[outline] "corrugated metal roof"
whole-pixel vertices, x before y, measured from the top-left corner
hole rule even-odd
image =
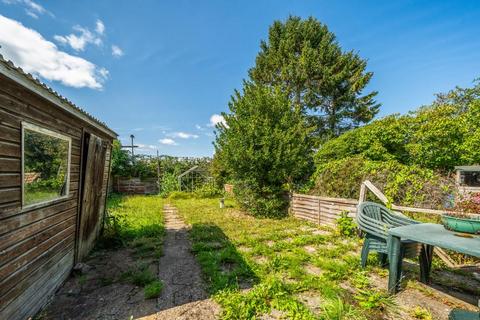
[[[23,85],[28,84],[37,89],[37,93],[39,93],[59,107],[82,119],[110,135],[117,138],[118,134],[111,129],[104,123],[73,103],[65,97],[64,97],[47,85],[36,78],[31,74],[26,72],[21,68],[16,66],[12,61],[5,59],[0,53],[0,65],[6,68],[0,68],[0,72],[9,78],[4,69],[7,69],[16,73],[17,78],[13,79],[17,82],[22,79],[26,81],[26,83],[19,83]],[[32,88],[27,86],[28,90]]]

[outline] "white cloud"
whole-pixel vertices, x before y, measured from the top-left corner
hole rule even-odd
[[[96,25],[95,30],[98,34],[103,35],[105,31],[105,26],[103,22],[102,21],[98,19],[96,22]]]
[[[115,57],[120,57],[124,55],[124,53],[122,49],[118,46],[117,45],[113,45],[111,46],[112,54]]]
[[[2,0],[3,3],[11,5],[15,5],[15,4],[23,6],[26,14],[36,19],[38,19],[40,14],[41,15],[46,14],[46,13],[52,16],[54,15],[48,11],[42,6],[35,2],[31,0]]]
[[[195,127],[196,129],[202,131],[206,129],[204,128],[198,124],[196,124]]]
[[[136,151],[145,151],[143,152],[148,151],[157,150],[158,148],[158,147],[154,145],[138,144],[137,143],[138,147],[137,149],[136,147]]]
[[[95,89],[101,89],[103,82],[108,75],[108,71],[103,68],[99,68],[94,64],[82,58],[68,54],[59,50],[55,44],[45,39],[41,34],[34,30],[27,28],[17,21],[5,17],[0,14],[0,38],[1,52],[6,58],[10,59],[17,65],[21,67],[27,72],[40,76],[48,80],[58,81],[65,85],[78,88],[83,87],[87,87]]]
[[[57,35],[54,36],[54,39],[58,42],[63,45],[68,45],[76,51],[83,51],[88,44],[93,44],[99,47],[103,43],[102,39],[96,34],[92,32],[87,28],[86,28],[77,25],[73,27],[73,30],[77,32],[77,34],[73,33],[65,36]]]
[[[136,128],[134,128],[133,131],[139,132],[144,130],[144,128],[140,127]]]
[[[165,139],[160,139],[159,142],[164,145],[171,145],[173,146],[178,144],[175,141],[175,140],[168,138],[163,138]]]
[[[226,126],[226,123],[224,117],[222,115],[214,114],[210,117],[210,123],[207,125],[210,127],[214,127],[218,124],[220,123]]]
[[[186,139],[197,139],[199,136],[195,134],[184,132],[176,132],[168,134],[168,136],[177,138]]]

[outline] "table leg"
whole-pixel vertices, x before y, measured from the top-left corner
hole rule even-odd
[[[401,253],[400,246],[401,248],[401,239],[393,235],[389,235],[388,240],[388,246],[387,244],[388,249],[389,267],[389,273],[388,290],[390,294],[396,294],[397,290],[398,283],[401,275],[401,268],[400,264],[402,263],[402,257],[400,257]]]
[[[429,283],[430,274],[433,255],[433,251],[434,247],[430,245],[424,244],[423,243],[422,248],[420,254],[420,281],[424,283]]]

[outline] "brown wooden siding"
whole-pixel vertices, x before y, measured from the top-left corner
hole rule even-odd
[[[0,319],[24,319],[35,314],[68,276],[74,262],[74,251],[78,214],[78,199],[80,172],[82,131],[86,130],[99,136],[111,143],[112,139],[99,130],[68,114],[49,102],[1,75],[0,76],[0,255]],[[26,121],[71,137],[72,144],[69,197],[65,199],[37,208],[22,211],[21,202],[21,121]],[[110,150],[105,165],[109,169],[110,159]],[[102,194],[106,194],[107,186],[105,182],[102,187]],[[109,176],[107,171],[104,180]]]

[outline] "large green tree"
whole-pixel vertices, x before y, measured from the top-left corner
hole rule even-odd
[[[246,82],[242,93],[236,90],[229,105],[230,113],[224,114],[225,124],[216,125],[218,130],[215,145],[219,160],[230,176],[235,182],[235,193],[241,204],[256,215],[272,216],[281,215],[286,203],[284,196],[285,191],[297,184],[307,180],[313,167],[311,139],[309,137],[311,130],[307,128],[301,111],[293,107],[288,95],[279,88],[275,87],[258,85]]]
[[[311,17],[305,20],[291,16],[285,22],[275,21],[269,30],[268,40],[261,43],[255,66],[249,70],[249,76],[256,83],[266,85],[278,86],[288,93],[289,97],[296,107],[304,112],[311,123],[315,125],[318,137],[327,138],[336,136],[349,129],[370,121],[377,114],[380,105],[374,100],[377,92],[362,93],[374,74],[366,71],[367,62],[353,51],[346,52],[342,50],[333,33],[329,31],[326,25]]]

